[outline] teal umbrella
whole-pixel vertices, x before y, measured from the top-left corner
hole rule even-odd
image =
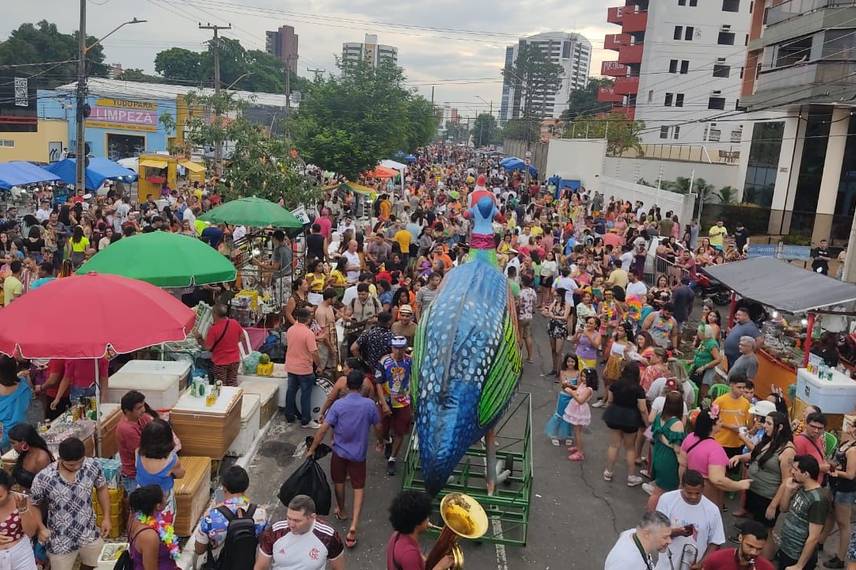
[[[236,279],[236,269],[229,260],[212,247],[194,237],[158,231],[120,239],[95,255],[78,270],[78,274],[96,273],[118,275],[144,281],[160,287],[176,288],[230,281]]]
[[[198,218],[208,222],[264,228],[268,227],[279,228],[303,228],[303,223],[289,211],[270,201],[254,197],[246,197],[227,202],[213,209]]]

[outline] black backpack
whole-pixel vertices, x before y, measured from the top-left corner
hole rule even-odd
[[[204,569],[209,570],[252,570],[255,560],[258,541],[256,534],[254,516],[256,509],[256,504],[250,504],[245,512],[239,508],[239,516],[224,505],[216,508],[228,521],[226,536],[218,558],[214,560],[212,549],[210,541],[207,548],[207,559]]]

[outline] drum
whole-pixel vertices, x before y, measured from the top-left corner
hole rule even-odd
[[[318,377],[312,390],[311,399],[311,415],[313,420],[319,421],[320,413],[322,407],[334,384],[330,379],[326,378]]]

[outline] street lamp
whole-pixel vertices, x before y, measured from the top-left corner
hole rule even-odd
[[[85,171],[86,167],[85,132],[85,113],[86,82],[86,56],[88,52],[108,37],[126,25],[143,23],[147,20],[134,19],[122,23],[89,46],[86,45],[86,0],[80,0],[80,16],[78,50],[78,71],[76,97],[77,98],[76,111],[76,166],[75,189],[85,189]]]

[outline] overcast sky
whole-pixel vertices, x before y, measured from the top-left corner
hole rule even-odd
[[[210,32],[197,29],[197,22],[234,26],[223,34],[238,39],[247,49],[264,49],[265,32],[286,24],[294,26],[299,38],[299,75],[308,76],[307,67],[335,70],[335,56],[341,53],[342,42],[362,42],[365,33],[378,34],[379,42],[399,48],[399,62],[412,86],[430,99],[431,83],[435,84],[435,103],[451,102],[465,117],[489,108],[479,97],[493,102],[494,114],[498,111],[501,92],[500,68],[503,64],[505,46],[520,37],[546,31],[576,31],[589,39],[593,46],[592,73],[599,74],[601,58],[614,59],[602,50],[603,34],[619,32],[619,28],[606,23],[607,5],[624,4],[618,1],[584,0],[432,0],[425,2],[378,0],[305,0],[299,3],[282,0],[88,0],[88,34],[99,38],[120,23],[137,16],[149,23],[125,27],[104,42],[108,62],[152,72],[155,53],[173,46],[201,50]],[[22,23],[48,19],[68,34],[78,27],[77,0],[4,0],[0,40]]]

